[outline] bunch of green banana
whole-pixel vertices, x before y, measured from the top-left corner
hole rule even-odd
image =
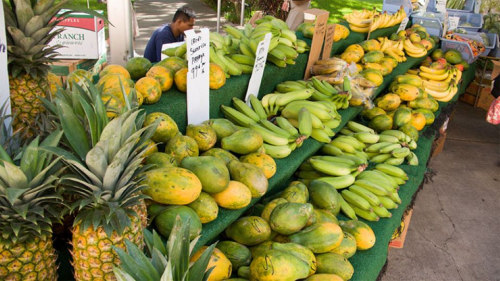
[[[225,32],[233,38],[233,44],[235,40],[238,45],[238,50],[240,54],[251,57],[255,57],[259,41],[262,41],[267,33],[271,33],[272,37],[266,59],[279,67],[285,67],[289,64],[295,64],[295,60],[300,53],[304,53],[310,49],[306,42],[297,38],[295,32],[290,30],[284,21],[268,15],[256,22],[258,26],[254,27],[247,23],[242,31],[230,25],[225,25],[224,28]]]
[[[371,129],[363,125],[353,121],[349,121],[346,127],[339,131],[342,135],[353,137],[365,145],[365,147],[361,149],[354,147],[346,147],[343,145],[341,152],[346,153],[344,152],[352,153],[353,149],[357,151],[358,153],[362,151],[366,155],[370,162],[377,163],[383,163],[396,166],[403,164],[406,160],[408,165],[419,165],[418,158],[412,150],[417,148],[417,143],[404,133],[398,130],[387,130],[377,134]]]
[[[274,158],[286,158],[296,148],[301,146],[303,141],[309,137],[309,135],[305,135],[298,131],[286,118],[278,117],[274,119],[275,123],[269,121],[260,101],[254,95],[250,95],[250,106],[240,99],[233,97],[233,104],[234,108],[222,105],[221,108],[226,117],[236,125],[249,128],[255,131],[261,135],[264,141],[264,147],[267,154]]]
[[[408,178],[406,173],[400,168],[384,164],[378,164],[374,170],[366,170],[358,174],[353,184],[340,192],[341,196],[341,211],[348,217],[352,219],[359,217],[369,221],[377,221],[381,218],[388,218],[393,215],[388,210],[397,208],[402,202],[398,194],[399,186],[405,183]]]

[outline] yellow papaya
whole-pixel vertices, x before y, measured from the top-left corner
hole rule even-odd
[[[396,94],[390,93],[383,96],[377,101],[376,105],[386,111],[389,111],[397,109],[401,103],[401,98]]]
[[[345,52],[340,55],[340,58],[348,63],[356,63],[360,61],[362,57],[358,52],[350,51],[352,52]]]
[[[360,43],[359,43],[365,52],[375,51],[376,50],[380,50],[380,45],[379,41],[378,41],[374,39],[369,39],[371,40],[366,40]]]
[[[199,196],[201,192],[201,183],[194,173],[186,169],[177,167],[168,167],[164,168],[154,169],[145,173],[145,178],[143,182],[149,187],[145,189],[144,188],[143,193],[151,197],[152,200],[162,204],[185,205],[195,201]]]
[[[380,61],[384,58],[384,53],[381,51],[377,50],[373,50],[366,53],[365,54],[362,59],[362,63],[376,63]]]
[[[419,90],[416,86],[408,84],[397,84],[392,90],[395,94],[399,95],[402,101],[411,101],[417,99],[417,98],[419,94]]]

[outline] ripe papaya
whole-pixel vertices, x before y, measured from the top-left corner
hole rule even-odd
[[[246,163],[242,163],[235,160],[231,160],[227,166],[229,170],[231,178],[244,184],[248,187],[252,194],[252,198],[257,198],[263,196],[267,192],[268,186],[268,181],[262,170],[254,165]]]
[[[304,280],[306,281],[345,281],[339,276],[334,274],[330,274],[323,273],[319,274],[315,274]]]
[[[226,150],[219,148],[214,147],[202,153],[201,156],[212,156],[220,159],[224,161],[226,165],[232,160],[238,160],[238,158],[230,152]]]
[[[377,63],[382,60],[383,57],[384,59],[384,54],[382,51],[378,50],[373,50],[366,53],[365,54],[362,59],[362,63]]]
[[[265,254],[257,257],[251,262],[250,267],[251,279],[257,280],[280,281],[292,281],[308,277],[309,273],[309,268],[308,264],[299,258],[289,253],[283,251],[271,249],[265,252]]]
[[[198,145],[195,140],[190,137],[179,134],[169,140],[165,147],[165,153],[172,155],[176,159],[177,163],[181,163],[184,158],[189,156],[194,157],[198,156],[199,152]]]
[[[231,276],[232,270],[232,266],[231,262],[222,251],[217,248],[214,248],[206,269],[207,270],[212,269],[212,270],[207,280],[208,281],[226,280]],[[197,261],[208,247],[209,246],[203,246],[196,252],[193,255],[190,259],[190,263],[193,263]]]
[[[411,114],[411,120],[410,124],[414,127],[419,131],[420,131],[424,128],[426,124],[426,120],[425,115],[419,112],[415,112]]]
[[[299,244],[293,243],[284,243],[286,244],[278,243],[273,243],[271,246],[272,249],[279,250],[289,253],[295,256],[305,262],[306,262],[309,268],[309,276],[315,273],[317,268],[316,265],[316,258],[313,252],[307,248]]]
[[[268,222],[270,221],[270,217],[275,207],[281,204],[289,203],[288,202],[286,199],[282,198],[276,198],[266,204],[260,216],[266,221]]]
[[[397,109],[401,103],[401,98],[396,94],[389,93],[381,97],[380,97],[375,100],[376,106],[381,108],[386,111],[389,111]]]
[[[340,245],[332,250],[330,252],[339,254],[346,258],[349,258],[353,256],[356,252],[357,248],[356,241],[353,235],[349,233],[345,232],[344,231],[344,236],[342,241]]]
[[[151,154],[146,158],[146,164],[151,165],[155,165],[155,168],[176,167],[178,166],[177,160],[171,155],[166,153],[159,152],[155,152]]]
[[[249,248],[251,252],[252,256],[252,259],[254,259],[259,256],[262,255],[269,250],[271,250],[272,246],[275,243],[272,241],[266,241],[254,246]]]
[[[356,52],[358,53],[360,57],[362,57],[366,54],[365,53],[361,45],[359,44],[353,44],[349,46],[343,51],[345,52],[349,52],[351,51]]]
[[[355,240],[356,240],[357,250],[366,250],[372,248],[376,242],[376,238],[374,233],[372,229],[365,223],[361,221],[357,220],[350,220],[346,221],[340,221],[340,225],[343,231],[348,233],[354,236]]]
[[[374,39],[369,39],[371,40],[367,40],[363,41],[360,43],[359,44],[363,49],[366,52],[374,51],[376,50],[380,50],[380,44],[378,40]]]
[[[200,219],[202,224],[209,223],[217,218],[219,209],[217,204],[213,198],[207,193],[201,192],[198,198],[187,206],[193,209]]]
[[[267,240],[271,234],[271,229],[269,225],[263,218],[255,216],[248,216],[246,217],[242,217],[231,224],[225,231],[226,235],[233,240],[247,246],[253,246],[263,242]]]
[[[166,143],[172,138],[179,134],[179,130],[177,125],[175,121],[168,115],[164,113],[160,112],[152,112],[146,116],[143,126],[145,127],[151,124],[158,119],[162,119],[161,120],[155,132],[151,138],[153,141],[158,142]]]
[[[150,187],[143,190],[143,193],[151,197],[151,199],[159,203],[165,204],[184,205],[188,204],[197,199],[201,192],[201,183],[197,176],[192,172],[186,169],[177,167],[170,167],[166,168],[154,169],[145,173],[145,178],[143,183]]]
[[[434,123],[435,117],[434,113],[431,110],[427,109],[416,109],[411,112],[417,112],[422,113],[425,117],[426,121],[426,125],[429,125]]]
[[[351,63],[356,63],[360,61],[362,57],[359,53],[354,51],[348,52],[346,51],[340,55],[340,58],[350,64]]]
[[[251,201],[252,197],[251,191],[249,190],[247,186],[240,182],[236,181],[230,181],[227,188],[223,191],[218,193],[212,194],[212,196],[217,204],[222,207],[228,209],[240,209],[245,207],[249,205]]]
[[[428,109],[434,112],[439,108],[439,104],[430,96],[426,97],[428,98],[418,98],[412,101],[410,101],[408,102],[408,106],[413,109]]]
[[[365,69],[359,73],[362,76],[369,81],[375,84],[376,87],[380,86],[383,82],[383,76],[380,70],[374,69]]]
[[[240,157],[240,161],[243,163],[247,163],[252,164],[260,168],[264,173],[267,179],[271,178],[276,172],[277,167],[276,163],[272,157],[264,153],[259,153],[255,152]]]
[[[228,187],[230,179],[229,172],[224,161],[218,158],[211,156],[199,156],[197,157],[185,157],[181,162],[181,167],[185,168],[193,172],[200,180],[202,184],[202,188],[204,192],[211,193],[218,193],[224,191]]]
[[[397,84],[392,90],[395,94],[399,95],[400,99],[403,101],[411,101],[417,99],[417,98],[419,94],[419,90],[416,86],[408,84]]]
[[[384,76],[388,75],[392,70],[392,68],[390,68],[387,66],[377,63],[368,63],[368,62],[364,64],[364,69],[372,69],[377,70]]]
[[[217,135],[214,129],[210,126],[206,124],[202,124],[196,125],[191,124],[186,127],[186,135],[194,139],[197,143],[200,151],[205,151],[213,147],[217,141]]]

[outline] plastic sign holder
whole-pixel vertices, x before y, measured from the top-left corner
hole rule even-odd
[[[309,9],[303,12],[306,19],[311,17],[311,16],[315,17],[315,29],[311,45],[308,61],[305,72],[304,76],[304,80],[310,79],[311,74],[310,69],[315,63],[319,58],[322,49],[326,31],[327,27],[327,21],[329,16],[329,12],[324,10],[313,8],[315,9]]]
[[[405,30],[407,25],[409,21],[409,17],[407,17],[403,19],[396,33],[398,33],[403,30]]]
[[[436,0],[436,9],[438,12],[445,13],[446,11],[446,0]]]
[[[9,82],[7,64],[8,66],[7,59],[7,42],[6,37],[5,28],[0,28],[0,109],[6,103],[6,114],[10,115],[11,112],[10,101]],[[3,4],[0,7],[0,22],[4,23],[4,17]],[[8,127],[9,124],[4,124]],[[6,121],[9,122],[10,118]]]
[[[187,48],[188,73],[187,74],[187,116],[188,124],[199,124],[206,120],[210,119],[209,108],[210,101],[209,80],[209,67],[210,63],[209,58],[209,49],[210,45],[209,38],[209,31],[206,27],[197,32],[194,30],[189,30],[185,31]]]
[[[452,16],[448,18],[449,23],[448,30],[456,30],[458,28],[460,17],[459,17]]]
[[[336,24],[332,24],[334,25],[327,25],[327,27],[325,37],[325,42],[323,48],[322,56],[321,57],[322,59],[326,59],[330,58],[332,48],[333,44],[333,40],[335,35]]]
[[[271,33],[267,33],[262,41],[260,41],[257,47],[253,69],[247,90],[245,101],[249,104],[249,98],[251,94],[258,96],[262,80],[263,74],[265,69],[270,42],[272,35]]]

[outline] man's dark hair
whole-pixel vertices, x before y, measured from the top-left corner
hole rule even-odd
[[[184,7],[179,8],[174,15],[172,22],[176,22],[179,19],[185,22],[189,21],[192,18],[196,18],[196,15],[194,11],[187,6],[182,6]]]

